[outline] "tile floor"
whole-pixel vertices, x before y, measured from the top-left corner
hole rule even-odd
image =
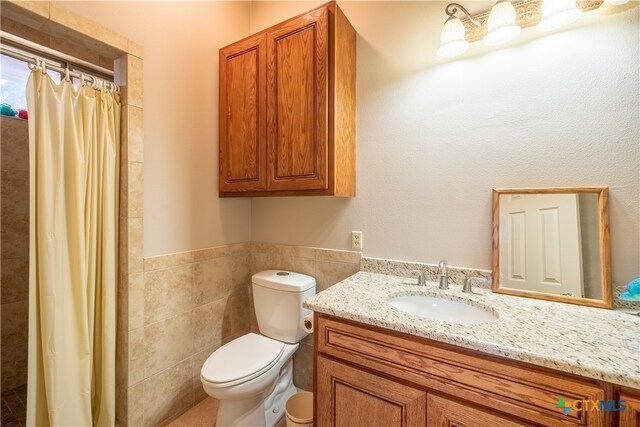
[[[26,412],[27,390],[26,385],[3,392],[1,395],[1,427],[21,427],[26,426]]]
[[[218,405],[218,400],[208,397],[192,408],[170,423],[169,423],[167,427],[215,427]],[[286,427],[286,420],[284,416],[276,427]]]
[[[27,390],[26,385],[2,393],[1,398],[1,427],[26,427],[26,402]],[[214,427],[216,419],[218,405],[218,401],[208,396],[207,398],[173,421],[167,426],[176,427]]]
[[[216,424],[216,418],[218,406],[218,400],[208,397],[187,411],[169,424],[168,427],[214,427]]]
[[[1,398],[2,402],[1,415],[1,427],[22,427],[26,426],[26,396],[27,390],[26,385],[2,393]],[[218,400],[208,397],[167,425],[167,427],[215,427],[218,405]],[[286,427],[286,421],[284,417],[276,427]]]

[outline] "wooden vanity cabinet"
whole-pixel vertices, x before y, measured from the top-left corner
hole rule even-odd
[[[328,195],[354,197],[355,193],[355,31],[338,6],[332,2],[228,46],[220,50],[219,196]]]
[[[377,427],[412,426],[445,427],[584,426],[605,427],[618,425],[622,427],[640,427],[640,400],[637,395],[610,384],[535,366],[462,348],[316,313],[315,318],[315,427]],[[621,412],[571,410],[565,415],[563,408],[557,407],[560,397],[569,402],[580,400],[595,401],[626,398],[628,410]]]

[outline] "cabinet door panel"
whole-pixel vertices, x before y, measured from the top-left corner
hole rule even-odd
[[[261,35],[237,43],[224,49],[220,53],[220,192],[227,192],[261,190],[266,189],[266,108],[264,99],[266,94],[266,79],[264,71],[266,60],[266,39]]]
[[[624,411],[619,412],[619,427],[640,427],[640,396],[633,395],[625,393],[620,393],[620,400],[624,400],[626,408]]]
[[[317,393],[317,421],[316,426],[321,427],[410,427],[425,426],[426,420],[426,392],[367,372],[359,369],[318,356],[317,361],[318,388]]]
[[[495,414],[490,413],[441,397],[430,394],[427,397],[427,423],[428,427],[516,427],[535,426],[532,424],[527,424],[507,419]]]
[[[293,190],[328,189],[327,142],[328,69],[328,14],[326,8],[322,8],[275,28],[267,33],[268,64],[267,71],[267,128],[268,148],[270,157],[268,183],[268,190]]]

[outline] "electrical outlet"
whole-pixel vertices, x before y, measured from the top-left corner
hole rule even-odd
[[[363,245],[363,240],[362,242],[363,236],[362,231],[352,231],[351,234],[351,242],[352,250],[358,251],[362,251]]]

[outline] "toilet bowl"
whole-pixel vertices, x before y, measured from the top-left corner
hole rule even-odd
[[[273,270],[269,270],[253,275],[252,282],[257,321],[262,335],[250,333],[235,339],[216,350],[206,361],[201,370],[201,381],[207,394],[219,400],[219,404],[216,426],[231,426],[274,427],[283,416],[286,400],[297,391],[293,383],[293,362],[292,357],[299,346],[298,342],[307,335],[301,327],[301,319],[311,311],[302,308],[302,301],[315,293],[315,278],[296,273]]]

